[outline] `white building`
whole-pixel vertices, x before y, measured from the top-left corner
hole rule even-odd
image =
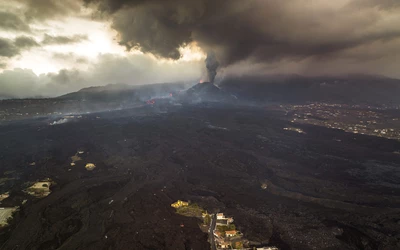
[[[217,213],[217,221],[216,225],[228,225],[230,224],[234,221],[232,217],[224,217],[226,216],[222,213]]]

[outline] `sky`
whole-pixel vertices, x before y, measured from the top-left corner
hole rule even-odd
[[[400,79],[400,1],[396,0],[245,0],[38,0],[0,0],[0,97],[23,97],[56,96],[91,86],[98,86],[115,83],[140,84],[171,82],[196,82],[207,78],[205,59],[207,54],[213,53],[218,61],[216,82],[227,76],[244,75],[292,74],[311,75],[376,74]]]

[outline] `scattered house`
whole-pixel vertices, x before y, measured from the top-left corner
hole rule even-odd
[[[230,242],[227,242],[222,240],[218,242],[219,248],[225,249],[230,248],[231,244],[230,246]]]
[[[95,169],[93,168],[96,168],[95,164],[91,163],[87,163],[85,167],[88,171],[91,171]]]
[[[232,237],[237,235],[238,233],[239,232],[235,230],[231,230],[229,231],[225,231],[226,236],[228,237]]]
[[[189,204],[189,202],[185,202],[185,201],[178,200],[177,202],[171,204],[171,207],[178,208],[182,207],[190,205]]]
[[[228,217],[227,219],[223,213],[219,213],[218,212],[217,217],[216,225],[225,226],[229,225],[230,224],[234,222],[232,221],[234,221],[232,217]]]
[[[218,238],[222,238],[222,233],[218,231],[214,231],[214,236]]]
[[[222,213],[217,213],[217,220],[225,218],[224,214]]]
[[[306,134],[302,129],[291,127],[287,128],[284,128],[284,130],[290,131],[294,131],[298,133],[305,134]],[[307,120],[306,118],[305,120]]]

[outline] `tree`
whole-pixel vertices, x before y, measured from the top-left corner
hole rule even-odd
[[[211,219],[210,215],[206,215],[204,218],[204,224],[206,225],[210,225],[211,221]]]

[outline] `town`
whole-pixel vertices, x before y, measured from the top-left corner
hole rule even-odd
[[[357,105],[317,102],[302,104],[293,104],[267,105],[265,109],[278,111],[293,124],[307,124],[342,130],[351,133],[368,135],[400,140],[400,122],[399,118],[400,106],[396,105],[389,106],[385,105],[372,106],[370,105]],[[116,103],[108,103],[104,106],[82,100],[83,101],[62,100],[54,99],[28,99],[24,100],[0,100],[0,123],[7,121],[39,117],[59,117],[60,120],[55,121],[49,125],[55,125],[83,117],[75,114],[99,111],[100,107],[106,110],[134,107],[139,103],[133,103],[132,105]],[[284,130],[294,131],[300,133],[304,133],[299,128],[289,127]]]
[[[209,241],[212,250],[226,249],[249,250],[278,250],[278,248],[271,246],[260,247],[250,246],[249,241],[244,238],[243,234],[239,231],[234,223],[234,217],[226,217],[224,213],[211,214],[206,211],[196,204],[185,201],[178,200],[177,202],[171,204],[171,206],[175,208],[177,213],[185,216],[201,218],[202,223],[199,225],[201,229],[209,234]]]
[[[328,127],[328,128],[337,129],[356,134],[362,134],[400,140],[400,122],[399,118],[400,106],[377,106],[377,107],[366,105],[328,104],[330,103],[308,103],[310,104],[298,105],[280,105],[281,110],[285,111],[287,119],[294,124],[307,124]],[[303,131],[293,128],[285,128],[285,130],[292,130],[300,133]]]

